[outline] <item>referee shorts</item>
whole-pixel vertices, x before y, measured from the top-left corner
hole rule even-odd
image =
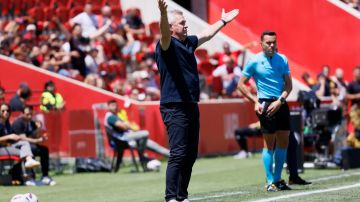
[[[257,114],[258,117],[260,122],[261,128],[261,132],[264,134],[272,134],[279,130],[288,131],[290,130],[290,114],[289,107],[286,101],[280,108],[272,117],[266,114],[267,109],[272,102],[276,101],[276,99],[259,99],[259,103],[264,105],[262,112],[262,114]]]

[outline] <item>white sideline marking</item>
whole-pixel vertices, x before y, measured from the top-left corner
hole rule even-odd
[[[239,195],[244,194],[249,192],[244,192],[240,191],[238,192],[229,192],[219,193],[211,196],[207,196],[194,198],[190,198],[191,201],[198,201],[208,199],[220,198],[230,196]]]
[[[249,192],[244,192],[238,191],[240,192],[229,192],[221,193],[211,196],[207,196],[194,198],[190,198],[192,202],[193,201],[197,201],[209,199],[226,197],[229,196],[239,195],[248,193]],[[353,176],[360,175],[360,172],[352,172],[354,173],[344,174],[333,176],[318,178],[310,180],[312,182],[326,181],[328,180],[337,179],[345,177],[349,177]],[[331,191],[318,190],[315,191],[305,192],[294,194],[281,196],[281,197],[290,196],[289,199],[290,197],[303,196],[298,194],[303,194],[308,195],[324,191],[325,192],[329,192]],[[252,201],[255,202],[263,202],[271,200],[275,200],[279,199],[275,197],[273,198],[268,199],[264,199],[257,201]],[[345,189],[347,189],[339,187],[342,189],[338,189],[338,190]],[[356,184],[356,186],[360,186],[360,184]],[[328,190],[330,189],[326,189],[324,190]],[[336,191],[336,190],[332,190],[332,191]],[[352,186],[354,185],[349,185]],[[279,198],[282,199],[284,198]]]
[[[344,177],[348,177],[353,176],[360,175],[360,172],[355,172],[351,173],[339,175],[327,177],[319,178],[311,180],[309,181],[314,182],[325,181],[334,179],[338,179]]]
[[[264,199],[253,201],[251,202],[267,202],[279,200],[291,198],[296,197],[309,195],[316,194],[320,193],[337,191],[341,190],[354,188],[359,187],[360,187],[360,183],[358,183],[356,184],[343,186],[334,188],[326,189],[315,190],[313,191],[303,192],[292,194],[285,195],[281,196]]]

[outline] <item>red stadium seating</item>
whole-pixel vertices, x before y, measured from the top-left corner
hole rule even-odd
[[[25,11],[26,11],[38,5],[38,3],[39,5],[38,0],[25,0],[23,3],[23,7]]]
[[[56,14],[60,21],[60,22],[64,23],[68,22],[70,16],[69,9],[65,7],[60,7],[56,9]]]
[[[9,11],[10,1],[11,0],[0,0],[0,3],[1,15],[7,15]]]
[[[207,61],[202,61],[204,62],[201,62],[198,64],[198,68],[199,72],[205,76],[213,75],[212,74],[212,73],[215,68],[211,63]]]
[[[201,48],[199,48],[195,50],[195,56],[201,61],[199,62],[208,61],[209,59],[209,57],[207,49]]]
[[[54,3],[53,0],[37,0],[37,4],[40,6],[45,7],[54,7]]]
[[[150,31],[150,35],[154,36],[155,35],[160,34],[160,30],[159,23],[158,21],[152,21],[154,22],[150,22],[148,25],[149,31]]]
[[[113,18],[113,20],[117,23],[119,23],[121,21],[122,17],[123,13],[122,15],[122,11],[121,7],[111,7],[111,11]]]
[[[93,0],[89,1],[91,2],[93,6],[102,7],[103,5],[103,0]]]
[[[83,12],[83,7],[79,6],[77,6],[73,8],[70,10],[70,18],[72,18],[78,14],[82,12]]]
[[[222,82],[222,78],[220,77],[212,77],[212,87],[211,85],[212,92],[217,93],[215,94],[221,95],[222,93],[223,86]]]
[[[22,0],[11,0],[10,3],[10,7],[9,7],[11,11],[12,11],[15,16],[17,16],[21,15],[24,10],[23,10],[24,8],[22,2],[23,4]]]
[[[75,7],[79,6],[83,8],[86,3],[90,1],[87,0],[71,0],[69,3],[69,7]]]
[[[106,5],[121,7],[120,2],[120,0],[103,0],[103,5],[108,4]]]
[[[52,7],[54,7],[56,3],[57,7],[66,7],[70,8],[69,3],[72,1],[70,0],[52,0]]]
[[[45,18],[45,20],[50,21],[52,20],[53,16],[55,16],[56,12],[55,8],[49,7],[44,7],[43,10]]]
[[[35,8],[30,9],[28,13],[30,14],[28,15],[32,17],[36,20],[39,21],[43,21],[45,18],[44,10],[42,8],[38,7],[33,7]]]

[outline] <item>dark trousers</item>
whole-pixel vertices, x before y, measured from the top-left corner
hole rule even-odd
[[[298,160],[297,151],[299,144],[295,137],[295,135],[293,131],[290,131],[289,139],[289,143],[287,151],[287,164],[290,176],[298,176]]]
[[[235,133],[235,137],[241,149],[247,152],[248,152],[247,139],[247,137],[251,137],[260,136],[262,135],[261,130],[258,128],[251,128],[245,127],[247,128],[240,128],[236,129]]]
[[[166,183],[165,200],[176,199],[181,201],[189,196],[187,190],[191,176],[192,171],[192,167],[196,160],[198,151],[199,133],[200,124],[199,123],[199,111],[197,103],[169,103],[160,105],[160,111],[165,125],[167,129],[169,139],[170,153],[166,174]]]
[[[34,156],[38,156],[40,157],[40,161],[42,173],[43,176],[48,176],[49,166],[49,151],[47,147],[45,146],[40,145],[36,144],[29,144],[31,145],[31,149]]]

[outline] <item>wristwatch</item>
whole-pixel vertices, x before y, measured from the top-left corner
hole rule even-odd
[[[285,98],[281,97],[279,99],[281,103],[281,104],[285,104],[286,100]]]

